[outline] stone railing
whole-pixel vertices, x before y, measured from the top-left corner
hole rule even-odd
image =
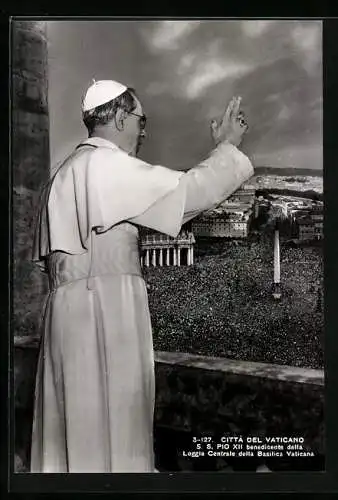
[[[250,460],[252,470],[265,463],[274,470],[321,470],[324,466],[324,419],[323,415],[324,399],[324,371],[318,370],[255,362],[239,361],[222,358],[200,356],[184,353],[156,352],[156,373],[157,391],[155,421],[156,425],[168,437],[164,440],[171,449],[158,457],[160,463],[166,460],[166,455],[176,455],[176,461],[169,466],[177,470],[201,470],[201,458],[185,460],[182,457],[182,448],[190,448],[192,436],[208,435],[216,441],[223,435],[275,437],[279,436],[304,438],[304,449],[313,451],[315,458],[264,459],[242,459],[241,463],[234,461],[239,470],[249,470]],[[208,470],[218,470],[220,459],[210,460],[204,464]],[[161,455],[161,445],[157,447]],[[222,469],[228,465],[223,463]]]
[[[192,435],[208,435],[216,438],[220,435],[299,436],[304,437],[306,447],[314,451],[316,459],[310,462],[310,469],[323,464],[324,450],[323,408],[324,404],[324,371],[310,369],[192,355],[187,353],[159,352],[155,352],[156,373],[155,447],[159,468],[170,470],[197,470],[200,465],[192,460],[183,460],[181,450],[187,446]],[[16,432],[16,450],[17,471],[23,470],[27,467],[32,415],[33,390],[37,356],[38,339],[33,337],[15,339],[14,372],[15,382]],[[217,463],[209,462],[208,467],[217,468]],[[284,466],[292,470],[292,461]]]

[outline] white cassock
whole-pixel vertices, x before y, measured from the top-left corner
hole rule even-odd
[[[100,138],[89,138],[71,154],[54,176],[43,193],[34,243],[33,259],[48,273],[50,288],[44,311],[39,361],[37,371],[31,455],[31,472],[64,473],[154,472],[153,433],[153,419],[155,392],[153,343],[146,287],[142,275],[139,252],[138,226],[142,225],[175,237],[184,223],[201,212],[218,204],[239,188],[241,184],[253,175],[253,168],[248,158],[234,146],[223,142],[203,162],[186,173],[171,170],[161,166],[154,166],[129,156],[112,143]]]

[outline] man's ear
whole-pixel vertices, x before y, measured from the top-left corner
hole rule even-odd
[[[119,131],[122,131],[124,128],[124,122],[126,118],[128,113],[123,109],[118,109],[115,116],[116,126]]]

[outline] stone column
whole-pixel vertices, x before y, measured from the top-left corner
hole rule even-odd
[[[194,249],[193,244],[190,249],[190,265],[193,265],[194,263]]]
[[[174,246],[173,251],[173,265],[176,266],[177,264],[177,258],[176,249]]]
[[[155,268],[156,264],[156,249],[153,249],[152,252],[152,264]]]
[[[170,248],[167,248],[166,251],[166,265],[169,266],[170,264]]]
[[[181,249],[182,248],[178,247],[177,252],[177,265],[180,266],[181,260]]]
[[[49,139],[49,125],[47,95],[47,54],[46,23],[41,21],[13,21],[12,26],[13,33],[12,52],[12,101],[13,105],[12,122],[13,209],[14,239],[13,251],[14,255],[13,269],[14,273],[13,307],[14,317],[14,335],[35,335],[38,322],[41,316],[41,308],[44,294],[47,290],[47,283],[44,275],[30,262],[35,221],[41,187],[48,180],[50,172]]]
[[[158,251],[160,252],[159,257],[159,265],[162,266],[163,266],[163,250],[162,248]]]
[[[146,250],[145,263],[146,267],[149,267],[150,262],[149,261],[149,249]]]
[[[16,464],[22,464],[24,469],[29,467],[30,438],[33,401],[32,397],[35,373],[37,348],[30,348],[30,336],[38,336],[44,298],[48,288],[47,278],[31,261],[33,236],[40,192],[43,185],[48,179],[50,174],[48,95],[46,22],[29,20],[21,21],[13,20],[11,24],[12,36],[11,42],[12,70],[11,78],[12,110],[11,118],[13,209],[13,314],[12,331],[15,339],[14,366],[15,416],[15,444]],[[1,185],[1,189],[7,189],[7,185]]]

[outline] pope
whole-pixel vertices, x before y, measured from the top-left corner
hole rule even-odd
[[[233,98],[219,121],[213,120],[210,128],[215,147],[206,158],[186,172],[175,171],[160,165],[151,165],[136,157],[145,135],[146,119],[141,103],[135,91],[116,81],[102,80],[94,82],[88,89],[82,101],[82,115],[89,137],[80,143],[56,171],[42,193],[33,247],[33,259],[48,276],[50,288],[44,308],[40,349],[36,380],[31,456],[31,472],[72,473],[155,472],[153,444],[153,419],[155,395],[154,359],[151,324],[146,287],[142,274],[139,252],[139,227],[143,226],[176,237],[183,224],[203,211],[218,205],[240,187],[253,173],[252,163],[238,148],[248,128],[239,98]]]

